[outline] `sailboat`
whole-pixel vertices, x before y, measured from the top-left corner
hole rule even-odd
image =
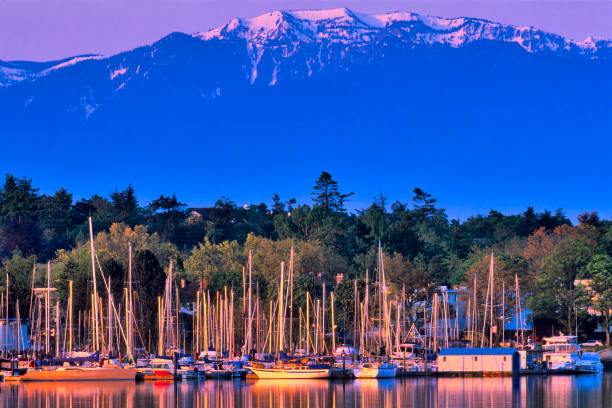
[[[97,351],[88,358],[66,358],[52,359],[53,366],[44,367],[40,369],[32,369],[19,377],[23,381],[88,381],[111,380],[135,380],[137,373],[134,368],[122,366],[117,360],[110,360],[110,350],[109,353],[109,362],[106,366]],[[48,262],[47,273],[47,287],[45,291],[45,352],[50,351],[50,293],[52,289],[50,283],[51,266]],[[92,221],[90,216],[89,223],[91,259],[94,292],[91,299],[98,299],[97,291],[96,264],[100,267],[95,251]],[[102,331],[99,327],[98,301],[92,301],[94,328],[93,342],[94,349],[100,350],[99,335]],[[108,310],[109,314],[109,344],[112,340],[112,310],[117,315],[110,293],[110,277],[108,282],[104,280],[109,296],[108,300],[109,304]],[[72,283],[70,283],[69,315],[69,348],[68,355],[72,355]],[[55,306],[56,322],[56,343],[55,350],[57,354],[60,350],[59,343],[59,301]]]
[[[309,363],[305,362],[283,363],[278,363],[272,368],[257,367],[254,364],[250,369],[259,379],[320,379],[329,378],[331,375],[331,367],[325,364],[317,365],[307,364]]]
[[[384,260],[381,246],[379,241],[378,250],[378,279],[379,314],[378,341],[379,347],[389,350],[391,349],[390,330],[390,314],[386,291],[386,285],[384,269]],[[380,360],[376,359],[372,360],[368,359],[364,359],[357,367],[353,369],[353,373],[356,378],[392,378],[396,376],[397,369],[397,365],[387,361],[383,356]],[[366,299],[363,310],[362,323],[362,336],[369,335],[368,324],[368,287],[366,282]],[[367,282],[367,271],[366,273],[366,280]],[[363,340],[367,340],[366,336]]]
[[[60,367],[54,370],[37,370],[29,371],[20,377],[21,381],[91,381],[114,380],[135,380],[137,374],[135,369],[131,368],[125,368],[118,364],[113,364],[106,366],[89,367],[81,366],[66,366]]]
[[[270,366],[263,363],[254,362],[250,369],[259,379],[313,379],[330,378],[332,373],[332,368],[330,364],[322,364],[317,361],[307,357],[288,359],[284,360],[280,358],[286,345],[285,336],[286,312],[288,307],[291,314],[292,306],[292,301],[293,249],[292,247],[287,289],[284,287],[285,279],[285,275],[284,270],[285,264],[281,261],[280,270],[280,285],[278,295],[278,328],[276,340],[276,355],[278,359],[274,365]],[[272,339],[272,317],[270,321],[269,335],[267,340],[271,351]],[[292,343],[292,333],[290,328],[289,337],[289,343]],[[321,335],[321,342],[323,342],[322,334],[325,329],[321,329],[319,334]],[[309,297],[307,294],[307,302],[309,302]],[[269,315],[272,315],[272,307]]]

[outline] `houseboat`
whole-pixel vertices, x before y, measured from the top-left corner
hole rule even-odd
[[[559,373],[574,372],[576,368],[577,363],[580,358],[580,346],[577,341],[577,336],[573,335],[564,335],[562,334],[558,336],[546,337],[543,339],[545,343],[542,347],[543,351],[543,359],[550,373]]]
[[[519,373],[519,354],[517,349],[513,348],[445,348],[440,351],[437,361],[437,375],[469,375],[480,376],[497,375],[510,376]]]

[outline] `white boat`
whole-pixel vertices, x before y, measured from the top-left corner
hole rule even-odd
[[[182,367],[176,370],[176,378],[182,380],[198,379],[198,372],[191,367]]]
[[[561,335],[557,336],[547,337],[543,339],[545,343],[542,347],[543,351],[543,358],[551,372],[562,372],[575,371],[578,362],[580,358],[580,346],[577,341],[577,336],[573,335]]]
[[[175,366],[172,360],[160,358],[155,358],[150,360],[147,365],[143,367],[137,366],[137,370],[145,380],[169,380],[174,379]]]
[[[403,343],[397,346],[394,346],[390,357],[390,362],[398,366],[398,375],[409,373],[417,373],[429,371],[427,367],[426,356],[427,353],[423,346],[417,344],[407,343]]]
[[[364,363],[359,366],[360,367],[353,370],[353,371],[356,378],[392,378],[396,376],[397,366],[394,364],[383,362],[385,363]]]
[[[415,344],[409,343],[403,343],[396,346],[394,345],[392,352],[390,356],[393,359],[398,360],[402,360],[413,359],[417,357],[422,356],[424,352],[423,346]]]
[[[312,379],[329,378],[331,375],[331,367],[318,365],[316,366],[311,366],[303,364],[280,364],[271,368],[257,367],[256,366],[250,367],[251,371],[261,379]]]
[[[595,352],[583,352],[580,356],[579,360],[577,361],[575,371],[578,373],[603,373],[603,365],[601,362],[599,353]]]

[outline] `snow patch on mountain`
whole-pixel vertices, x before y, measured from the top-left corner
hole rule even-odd
[[[12,67],[0,66],[0,87],[7,86],[13,83],[21,81],[27,78],[30,74],[29,72],[23,69],[13,68]]]
[[[72,58],[66,61],[59,64],[53,66],[47,69],[42,71],[38,76],[43,76],[48,74],[51,72],[64,68],[75,65],[81,62],[93,60],[99,60],[105,58],[104,56],[100,55],[88,55],[84,56],[80,56]]]
[[[127,68],[122,68],[124,67],[116,69],[110,73],[110,79],[113,80],[119,76],[121,75],[125,75],[127,71]]]

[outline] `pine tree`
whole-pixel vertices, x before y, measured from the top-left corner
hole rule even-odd
[[[126,189],[120,192],[116,190],[111,195],[111,200],[113,211],[114,222],[123,222],[131,226],[136,225],[140,220],[141,208],[139,207],[137,199],[135,195],[135,191],[132,185],[129,185]]]
[[[426,217],[434,214],[436,210],[435,204],[438,200],[431,198],[431,194],[427,193],[420,188],[416,186],[413,191],[414,195],[413,200],[415,203],[415,207],[417,211],[422,213]]]
[[[272,198],[273,202],[272,209],[272,214],[274,215],[279,214],[283,214],[285,211],[285,203],[282,202],[279,195],[276,192]]]
[[[332,178],[330,173],[323,171],[317,180],[313,190],[312,195],[315,206],[319,206],[326,210],[340,211],[344,211],[344,205],[348,198],[353,195],[353,193],[343,194],[340,193],[338,187],[338,182]]]
[[[39,189],[32,187],[32,179],[22,178],[17,178],[11,174],[7,174],[5,180],[5,184],[0,190],[0,221],[6,222],[9,221],[35,221],[37,212],[39,199],[36,194]]]

